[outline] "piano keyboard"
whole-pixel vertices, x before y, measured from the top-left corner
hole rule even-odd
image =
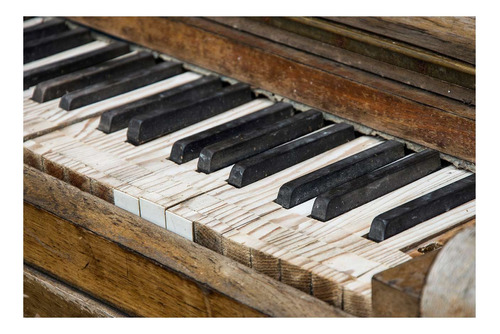
[[[451,166],[442,166],[437,153],[429,150],[408,154],[401,143],[355,133],[351,126],[326,122],[319,111],[298,112],[288,104],[252,96],[249,87],[240,83],[230,85],[217,78],[185,70],[177,63],[158,60],[146,51],[130,51],[124,43],[93,40],[65,51],[55,47],[24,66],[24,139],[25,161],[55,176],[183,237],[196,242],[357,315],[369,315],[371,307],[371,278],[374,274],[409,260],[406,250],[473,218],[475,214],[474,175]],[[43,28],[47,20],[31,19],[24,22],[25,32]],[[61,31],[44,34],[54,37]]]

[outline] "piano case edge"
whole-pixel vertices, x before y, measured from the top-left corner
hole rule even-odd
[[[25,165],[24,174],[24,262],[129,315],[153,317],[187,316],[194,317],[206,316],[241,317],[273,316],[278,317],[327,317],[350,316],[344,312],[298,290],[270,278],[208,249],[189,241],[51,176]]]

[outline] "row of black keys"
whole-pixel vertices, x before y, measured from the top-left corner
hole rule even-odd
[[[290,105],[281,103],[181,140],[174,144],[170,158],[179,164],[199,157],[198,170],[209,173],[235,163],[228,182],[234,186],[241,187],[273,174],[353,139],[354,133],[352,127],[342,124],[323,128],[324,122],[321,113],[314,111],[296,114]],[[317,196],[311,215],[319,220],[328,220],[418,179],[440,168],[440,160],[437,153],[429,150],[404,158],[403,145],[396,142],[390,141],[313,172],[283,185],[276,201],[287,209]],[[108,111],[102,115],[99,129],[107,133],[128,127],[128,141],[138,145],[213,116],[251,100],[251,92],[249,86],[240,84],[224,87],[219,79],[208,76],[190,83]],[[61,76],[54,71],[54,79],[42,82],[36,86],[33,99],[42,102],[62,96],[61,105],[67,109],[75,108],[102,100],[172,76],[182,72],[182,64],[166,62],[157,64],[151,54],[142,52],[135,55],[107,61],[92,67]],[[424,202],[442,202],[441,206],[434,205],[436,214],[461,204],[475,197],[474,185],[464,180],[452,185],[467,188],[466,196],[458,197],[451,193],[441,191],[443,196],[428,194]],[[383,239],[396,233],[395,225],[401,229],[404,224],[389,224],[383,217],[374,221],[369,237],[378,241],[377,231],[383,231]],[[417,216],[428,217],[427,205],[423,205],[425,213]],[[68,60],[60,62],[59,67],[73,63]],[[116,42],[121,50],[129,50]]]

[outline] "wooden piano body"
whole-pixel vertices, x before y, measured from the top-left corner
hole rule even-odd
[[[24,163],[24,243],[25,279],[25,316],[230,316],[411,316],[430,315],[421,310],[422,293],[427,275],[441,249],[422,255],[422,248],[440,247],[457,233],[476,224],[473,216],[405,246],[407,260],[375,275],[365,294],[366,283],[346,289],[292,261],[287,262],[224,238],[197,222],[193,222],[193,243],[113,205],[113,192],[109,185],[76,172],[46,155],[37,155],[36,138],[67,127],[84,119],[70,119],[25,136]],[[412,150],[431,148],[440,151],[442,158],[463,169],[475,172],[475,118],[474,19],[454,18],[454,30],[440,22],[414,19],[336,18],[311,19],[301,18],[86,18],[69,18],[73,22],[192,64],[198,72],[200,68],[252,85],[258,93],[276,100],[291,101],[298,108],[315,107],[333,120],[348,122],[359,132],[402,141]]]

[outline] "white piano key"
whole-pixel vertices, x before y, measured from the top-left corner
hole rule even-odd
[[[166,215],[167,229],[168,230],[177,234],[193,242],[193,223],[187,219],[170,212],[166,211]]]
[[[141,217],[161,227],[166,228],[165,207],[159,205],[154,202],[141,197],[139,200],[140,209],[141,213]]]
[[[114,204],[119,207],[125,210],[138,216],[140,216],[140,211],[139,202],[137,198],[119,190],[115,189],[113,189],[114,200]]]

